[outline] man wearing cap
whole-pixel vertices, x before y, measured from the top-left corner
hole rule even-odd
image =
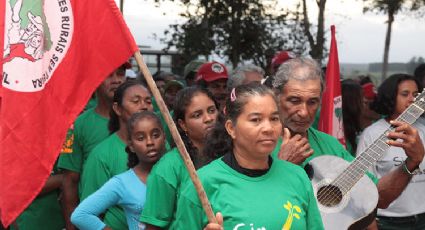
[[[66,229],[75,229],[70,220],[71,214],[78,204],[81,190],[80,177],[82,173],[83,166],[90,152],[96,145],[109,136],[108,125],[109,116],[112,106],[112,102],[115,91],[125,80],[125,70],[130,67],[130,63],[125,63],[107,77],[96,90],[97,103],[96,107],[89,109],[80,115],[75,121],[74,126],[73,135],[69,135],[72,139],[72,152],[62,152],[58,161],[58,167],[63,170],[63,181],[62,185],[63,193],[62,203],[64,215],[66,223]]]
[[[166,83],[163,89],[164,91],[163,93],[164,101],[167,106],[169,110],[172,110],[176,96],[179,91],[184,88],[184,86],[180,81],[176,80],[171,80]]]
[[[206,62],[199,60],[193,60],[187,64],[184,68],[184,72],[183,76],[186,82],[186,85],[189,86],[195,85],[195,80],[196,74],[200,66]]]
[[[293,52],[289,51],[280,51],[276,53],[272,59],[270,67],[271,67],[270,72],[271,72],[271,76],[267,77],[264,82],[264,86],[265,85],[269,87],[272,88],[272,84],[274,77],[274,76],[277,72],[280,65],[285,62],[291,59],[296,58],[296,56]]]
[[[208,90],[213,94],[214,98],[220,106],[220,110],[222,110],[224,106],[227,95],[227,87],[228,73],[226,68],[223,64],[216,62],[209,62],[200,66],[197,73],[196,78],[196,83],[202,87],[206,88]]]
[[[277,71],[280,65],[288,60],[295,58],[296,58],[296,56],[293,52],[289,51],[281,51],[277,53],[276,53],[271,62],[272,72],[272,74],[275,74]]]

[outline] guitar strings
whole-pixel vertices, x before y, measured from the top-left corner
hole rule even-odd
[[[331,185],[332,187],[326,190],[324,189],[320,190],[317,195],[317,199],[326,202],[329,198],[333,198],[327,203],[331,204],[337,201],[339,198],[335,196],[341,189],[341,200],[364,175],[367,170],[376,160],[380,158],[389,147],[389,145],[382,139],[387,139],[386,133],[394,129],[393,127],[389,127],[384,134],[380,135],[365,151],[365,154],[360,154],[357,158],[353,163],[353,166],[349,165],[340,176],[337,177],[334,181],[327,185],[327,186]],[[412,124],[422,114],[424,110],[419,107],[414,103],[408,107],[396,120],[403,121]],[[368,151],[372,152],[376,154],[376,159],[372,155],[373,162],[367,160],[365,156],[369,156],[367,153]],[[360,163],[360,170],[355,173],[351,172],[348,168],[358,167]],[[410,109],[414,109],[418,109],[416,115],[409,112]],[[359,160],[360,158],[365,159],[369,166],[364,164]],[[372,148],[375,147],[381,150],[379,154]],[[348,182],[348,186],[344,186],[344,181],[346,185],[348,180],[344,178],[348,178],[353,179]],[[385,145],[382,148],[377,144],[380,142]],[[344,177],[344,175],[351,176],[353,177]],[[423,102],[422,98],[419,102]],[[362,172],[360,174],[357,172]]]
[[[341,195],[344,196],[357,182],[364,174],[363,170],[365,171],[370,167],[360,162],[362,161],[354,161],[352,165],[351,165],[338,177],[332,182],[329,184],[335,186],[327,190],[321,190],[318,194],[318,198],[321,197],[321,200],[328,201],[331,203],[335,202],[339,198],[334,196],[339,191],[337,190],[342,190]],[[374,143],[367,149],[370,149],[376,154],[377,153],[373,151],[373,147]],[[361,170],[354,171],[350,170],[352,168],[360,168]],[[348,186],[343,185],[348,181],[349,181]],[[359,155],[359,158],[365,155],[365,154],[361,154],[363,155]],[[368,162],[371,166],[371,162]],[[334,197],[330,200],[328,200],[332,197]],[[367,153],[368,150],[364,152]],[[380,135],[383,136],[385,135]]]

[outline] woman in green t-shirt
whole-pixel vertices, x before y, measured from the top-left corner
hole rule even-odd
[[[177,206],[176,220],[172,225],[171,229],[203,229],[218,229],[222,227],[229,229],[323,229],[323,226],[310,181],[302,168],[289,162],[271,159],[270,154],[274,149],[281,134],[282,129],[276,97],[270,89],[265,86],[257,84],[240,85],[230,93],[230,98],[226,101],[224,126],[217,124],[211,137],[215,138],[215,145],[210,145],[206,147],[225,155],[200,169],[198,174],[214,212],[221,212],[217,219],[223,218],[222,226],[208,222],[193,185],[191,181],[187,181],[182,187]]]
[[[147,225],[147,230],[152,229],[168,229],[175,218],[176,203],[180,188],[181,183],[189,178],[189,175],[177,149],[175,147],[163,157],[153,168],[147,182],[147,196],[145,206],[139,220]],[[194,164],[197,169],[201,167],[210,161],[203,153],[203,149],[205,144],[205,139],[207,135],[214,127],[218,114],[217,104],[210,93],[204,89],[196,87],[190,87],[182,90],[177,94],[174,106],[174,112],[173,117],[186,148]]]
[[[132,114],[141,111],[152,111],[151,95],[146,87],[137,82],[128,81],[118,86],[115,90],[110,118],[108,125],[111,135],[97,145],[89,154],[84,166],[81,181],[81,201],[98,190],[110,179],[114,176],[122,173],[128,170],[127,161],[127,154],[125,151],[126,144],[128,137],[127,123]],[[115,206],[108,209],[104,217],[104,222],[114,230],[128,229],[124,212],[121,208]]]

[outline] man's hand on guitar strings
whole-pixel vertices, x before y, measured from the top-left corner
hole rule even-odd
[[[288,161],[295,164],[300,164],[305,161],[305,159],[312,155],[313,151],[310,146],[306,137],[302,137],[301,135],[297,134],[291,137],[291,136],[290,132],[288,128],[284,128],[283,133],[283,139],[282,143],[281,148],[278,154],[279,159]]]
[[[389,139],[386,143],[392,146],[399,147],[403,148],[407,156],[410,161],[410,166],[413,168],[417,167],[422,161],[425,153],[424,147],[421,139],[417,130],[410,125],[401,121],[397,121],[393,120],[395,121],[390,121],[391,125],[395,127],[394,131],[388,133],[387,136]]]

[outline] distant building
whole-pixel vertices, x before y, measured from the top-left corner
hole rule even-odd
[[[175,51],[153,50],[148,46],[139,46],[140,51],[143,57],[145,63],[152,74],[156,73],[158,71],[162,71],[171,72],[177,74],[181,76],[183,73],[184,65],[183,60],[179,52]],[[137,71],[138,69],[136,61],[133,58],[131,61],[133,66]]]

